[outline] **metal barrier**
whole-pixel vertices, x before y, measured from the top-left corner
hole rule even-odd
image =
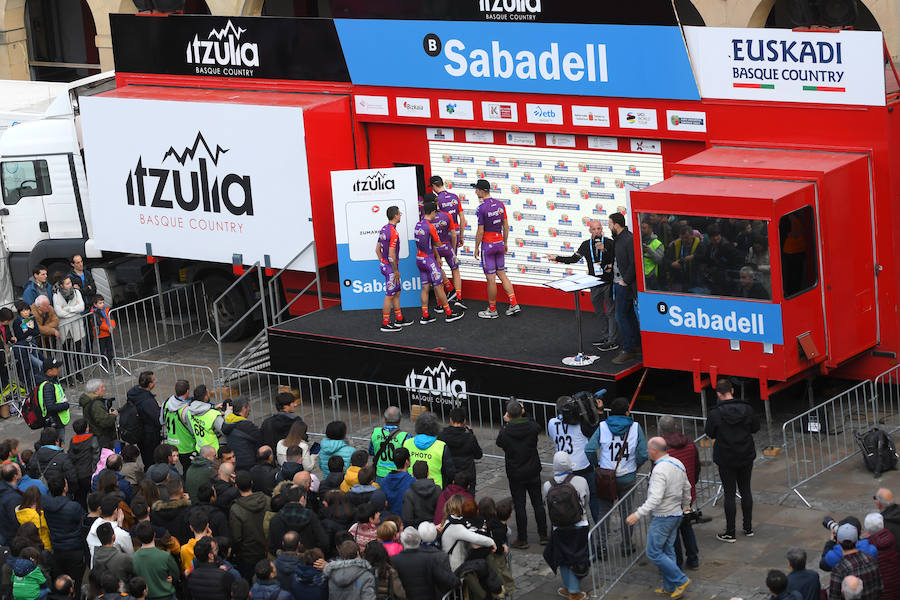
[[[462,586],[457,587],[452,589],[442,596],[441,600],[466,600],[466,595],[464,590]]]
[[[853,457],[859,452],[855,434],[864,432],[876,424],[878,411],[878,399],[875,394],[875,385],[870,381],[864,381],[834,397],[785,422],[782,428],[784,453],[786,466],[787,486],[811,509],[810,504],[796,488]],[[789,491],[782,500],[788,497]]]
[[[209,310],[205,288],[202,282],[198,281],[191,284],[172,288],[164,292],[110,309],[110,318],[117,323],[112,335],[113,349],[115,358],[129,358],[161,347],[165,344],[210,332]]]
[[[900,364],[878,375],[873,382],[875,396],[874,417],[876,422],[884,426],[887,431],[891,433],[900,429]]]
[[[384,424],[383,412],[388,406],[398,406],[405,417],[413,415],[413,406],[423,406],[436,414],[445,423],[449,423],[448,412],[458,406],[465,408],[469,418],[469,423],[484,452],[484,457],[502,459],[504,454],[496,447],[495,441],[501,426],[509,397],[481,394],[464,391],[430,391],[414,385],[410,386],[346,379],[335,379],[335,388],[338,398],[336,405],[336,415],[347,423],[349,432],[368,432]],[[555,403],[535,401],[517,398],[524,405],[526,413],[532,416],[539,422],[544,424],[556,414]],[[543,464],[552,464],[552,452],[547,444],[538,448]],[[370,438],[354,437],[354,440],[368,442]]]
[[[308,427],[308,435],[324,435],[326,424],[339,418],[336,413],[334,387],[332,380],[325,378],[273,372],[240,369],[223,367],[218,370],[219,384],[229,396],[245,396],[251,399],[251,419],[258,422],[276,411],[275,398],[282,391],[290,392],[300,399],[300,405],[295,409],[295,413],[301,416]]]
[[[131,375],[119,375],[114,377],[111,385],[107,384],[107,389],[115,390],[115,397],[120,405],[125,403],[127,391],[137,384],[139,373],[145,371],[153,371],[156,381],[153,392],[160,404],[173,394],[176,380],[187,380],[192,388],[200,384],[205,384],[211,389],[215,386],[216,380],[213,371],[209,366],[185,364],[162,361],[148,360],[136,358],[117,358],[116,363],[125,369]]]
[[[610,511],[597,522],[589,531],[588,540],[593,591],[593,598],[604,598],[641,558],[646,550],[646,535],[649,524],[649,518],[640,519],[636,525],[629,527],[624,519],[645,501],[649,485],[649,477],[640,477],[636,479],[634,487],[615,503]]]

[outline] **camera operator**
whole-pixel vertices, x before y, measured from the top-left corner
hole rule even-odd
[[[590,507],[595,523],[599,517],[599,502],[596,498],[595,481],[590,463],[585,452],[585,446],[605,415],[603,409],[602,392],[596,395],[588,392],[580,392],[572,396],[562,396],[557,399],[556,406],[557,416],[548,421],[548,434],[555,446],[555,452],[566,452],[571,458],[573,475],[582,477],[587,481],[590,494]]]
[[[839,522],[835,522],[830,516],[826,516],[822,522],[823,526],[830,531],[832,536],[830,540],[826,543],[820,560],[819,567],[822,571],[830,572],[840,560],[844,554],[840,543],[837,538],[837,534],[840,527],[844,525],[851,525],[856,531],[857,536],[856,549],[874,558],[877,558],[877,551],[873,545],[865,538],[860,537],[862,526],[859,520],[852,516],[847,516]]]

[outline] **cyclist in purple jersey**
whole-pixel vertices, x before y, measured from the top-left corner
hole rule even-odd
[[[433,222],[437,214],[437,208],[434,201],[426,201],[423,207],[424,216],[416,225],[414,232],[417,251],[416,263],[418,268],[422,285],[421,299],[422,307],[422,316],[419,324],[426,324],[435,321],[436,317],[429,313],[428,302],[430,288],[434,286],[435,295],[439,304],[444,310],[446,322],[452,322],[462,317],[464,313],[452,310],[442,287],[443,275],[437,264],[437,247],[444,245],[439,238]]]
[[[433,191],[437,196],[437,200],[438,210],[445,212],[453,216],[459,227],[459,233],[457,241],[457,247],[462,246],[466,222],[459,197],[455,194],[446,190],[443,179],[439,175],[435,175],[430,178],[430,183]]]
[[[403,320],[399,296],[401,289],[401,284],[399,268],[399,235],[395,227],[400,221],[402,214],[397,206],[389,206],[386,212],[388,222],[380,231],[375,250],[377,257],[381,264],[380,269],[382,274],[385,278],[385,299],[383,305],[383,318],[381,331],[388,332],[399,331],[401,327],[412,324],[412,321]],[[391,309],[392,305],[395,318],[395,322],[391,324]]]
[[[466,309],[465,305],[461,303],[461,280],[459,268],[460,264],[455,253],[458,227],[452,215],[439,210],[433,222],[442,245],[437,247],[438,257],[448,263],[453,281],[454,294],[447,298],[454,303],[457,308]],[[444,274],[444,290],[448,292],[449,282]]]
[[[477,261],[481,255],[482,266],[487,280],[488,310],[478,312],[479,317],[489,319],[498,318],[496,307],[496,278],[499,277],[504,290],[509,298],[509,306],[505,312],[506,316],[514,316],[522,311],[516,299],[514,289],[506,273],[505,264],[509,227],[505,207],[501,202],[490,197],[490,183],[480,178],[473,186],[479,199],[482,201],[477,210],[478,226],[476,236],[474,256]]]

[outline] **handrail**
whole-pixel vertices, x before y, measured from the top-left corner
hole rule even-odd
[[[319,310],[323,309],[322,297],[315,240],[312,240],[305,246],[282,268],[268,281],[269,291],[269,300],[273,325],[278,323],[282,314],[287,310],[315,284],[317,291]],[[290,266],[306,252],[311,246],[313,250],[315,268],[314,275],[314,279],[305,287],[289,302],[284,307],[278,308],[276,303],[280,305],[281,295],[277,293],[276,283],[280,281],[284,272],[288,270]]]
[[[219,367],[224,366],[224,354],[222,346],[223,340],[241,323],[260,306],[264,323],[264,329],[268,329],[268,317],[265,305],[265,289],[262,277],[262,270],[260,266],[260,262],[256,261],[252,266],[239,277],[218,296],[212,303],[212,309],[216,326],[216,341],[218,349],[219,359]],[[260,295],[259,299],[250,306],[247,311],[230,326],[223,335],[221,328],[218,307],[220,303],[244,278],[248,276],[255,271],[257,275]]]

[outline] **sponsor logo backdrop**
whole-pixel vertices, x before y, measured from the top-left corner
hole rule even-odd
[[[608,237],[608,215],[616,211],[630,213],[629,188],[640,189],[663,180],[662,155],[496,145],[439,142],[430,141],[431,172],[441,176],[449,189],[460,197],[467,223],[463,245],[459,252],[462,278],[470,280],[483,280],[484,276],[479,262],[473,258],[478,199],[470,185],[480,178],[489,179],[493,189],[492,196],[504,203],[511,228],[506,263],[508,276],[516,284],[537,286],[564,276],[570,272],[585,272],[584,264],[564,265],[546,260],[546,254],[573,254],[587,235],[587,221],[599,218]]]

